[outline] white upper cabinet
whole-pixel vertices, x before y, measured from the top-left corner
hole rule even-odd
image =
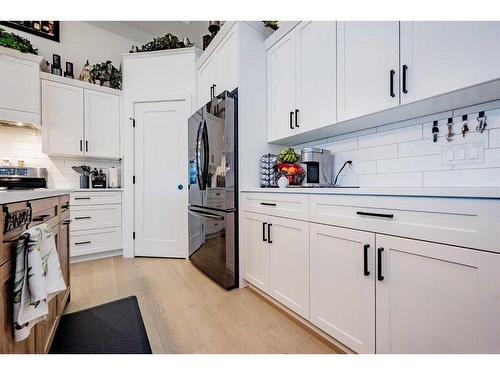
[[[207,59],[197,72],[198,88],[198,107],[202,106],[212,99],[212,97],[216,96],[225,91],[233,91],[238,85],[238,28],[233,28],[224,38]]]
[[[93,157],[116,158],[120,158],[120,145],[119,141],[120,137],[120,97],[118,96],[109,94],[85,89],[84,95],[85,111],[84,117],[85,121],[85,155]]]
[[[58,77],[47,77],[50,79],[42,79],[42,126],[43,152],[49,155],[70,156],[83,156],[116,159],[120,158],[120,96],[112,92],[118,91],[80,82],[69,82],[74,80]],[[87,89],[86,86],[96,86],[95,90]]]
[[[311,322],[358,353],[369,354],[375,353],[375,234],[368,232],[359,231],[330,226],[310,223],[310,264],[311,286],[310,291],[311,299]]]
[[[82,156],[84,153],[84,129],[83,125],[84,119],[84,90],[83,88],[46,80],[42,80],[42,126],[43,152],[50,155],[55,155]]]
[[[361,22],[337,22],[337,44],[338,62],[337,66],[338,92],[338,120],[342,121],[399,106],[399,22]]]
[[[269,256],[270,278],[270,295],[281,303],[305,318],[309,319],[309,223],[303,221],[274,217],[269,217],[268,241],[270,246]]]
[[[302,22],[267,50],[267,102],[268,138],[270,142],[336,123],[336,22]]]
[[[500,256],[496,254],[444,245],[376,234],[377,256],[376,311],[377,353],[409,353],[413,354],[430,353],[500,353],[500,272]]]
[[[336,74],[335,67],[337,62],[336,41],[336,22],[313,22],[309,21],[300,23],[296,28],[297,58],[296,116],[295,125],[297,132],[307,131],[334,124],[337,120],[336,111]]]
[[[295,34],[292,32],[285,36],[267,51],[267,97],[268,101],[267,110],[268,132],[268,140],[271,141],[291,135],[293,135],[295,127],[294,123],[296,96],[296,45]]]
[[[12,49],[0,47],[0,80],[1,84],[0,93],[0,119],[2,120],[40,124],[40,68],[39,64],[43,58],[35,55],[21,53]]]
[[[500,78],[500,48],[500,22],[401,22],[401,46],[402,86],[401,103],[405,104]]]

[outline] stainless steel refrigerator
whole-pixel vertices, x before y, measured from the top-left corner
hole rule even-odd
[[[238,213],[237,122],[237,89],[230,93],[226,91],[217,96],[191,116],[188,121],[189,169],[189,258],[194,265],[224,288],[231,289],[238,286]]]

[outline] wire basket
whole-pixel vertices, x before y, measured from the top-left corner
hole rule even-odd
[[[278,161],[278,155],[268,153],[264,155],[260,158],[260,187],[277,187],[277,182],[276,173]]]
[[[289,182],[289,185],[300,185],[304,179],[306,174],[303,168],[297,163],[278,163],[276,167],[276,180],[282,176],[286,176]]]

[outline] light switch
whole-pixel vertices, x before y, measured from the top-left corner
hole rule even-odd
[[[466,151],[464,147],[461,147],[456,150],[455,160],[465,160],[466,158]]]

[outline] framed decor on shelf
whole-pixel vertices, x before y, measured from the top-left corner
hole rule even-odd
[[[60,21],[0,21],[0,24],[44,38],[58,42],[60,42]]]

